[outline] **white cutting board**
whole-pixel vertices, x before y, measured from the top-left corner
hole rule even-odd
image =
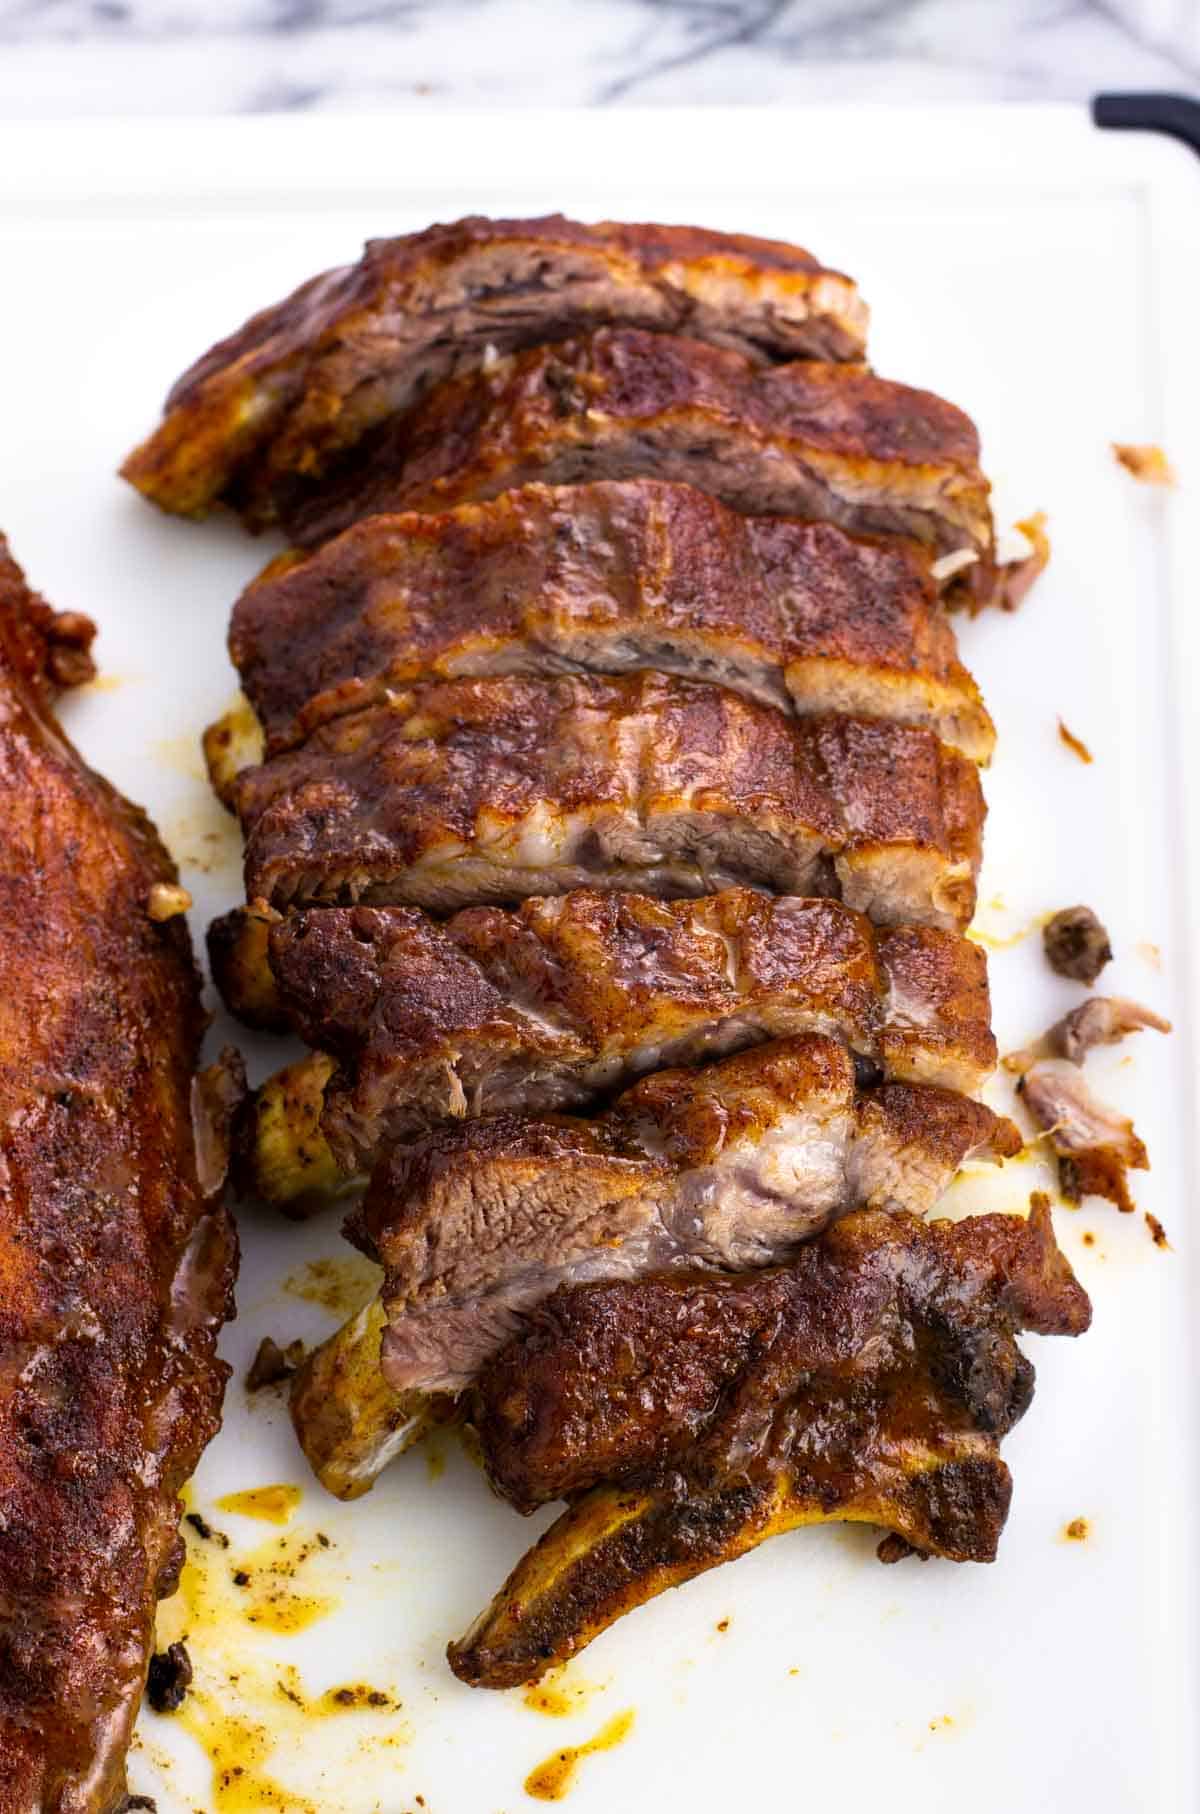
[[[1196,927],[1197,653],[1200,165],[1177,144],[1096,134],[1079,111],[552,114],[0,128],[0,521],[32,578],[58,606],[96,615],[103,680],[64,711],[85,752],[157,817],[196,898],[195,931],[239,896],[237,838],[202,781],[196,740],[235,690],[222,645],[231,599],[272,550],[225,523],[197,527],[161,518],[112,477],[122,453],[152,425],[169,380],[212,341],[313,271],[355,257],[360,240],[475,211],[694,221],[797,240],[858,277],[875,313],[871,352],[882,373],[942,390],[979,420],[1002,523],[1040,506],[1050,514],[1055,560],[1020,614],[961,624],[962,642],[1000,729],[981,896],[984,928],[1005,939],[1044,912],[1082,899],[1101,911],[1119,954],[1103,984],[1171,1014],[1178,1030],[1091,1060],[1094,1086],[1133,1114],[1154,1159],[1131,1218],[1102,1203],[1055,1211],[1060,1241],[1095,1299],[1094,1331],[1077,1343],[1032,1340],[1039,1395],[1005,1450],[1016,1480],[1012,1514],[995,1567],[875,1563],[869,1533],[831,1529],[793,1533],[624,1619],[567,1672],[565,1718],[456,1683],[442,1656],[545,1521],[520,1522],[447,1443],[439,1468],[413,1452],[359,1505],[339,1507],[308,1480],[277,1393],[248,1403],[241,1379],[260,1336],[318,1338],[336,1317],[294,1290],[322,1283],[305,1264],[345,1253],[334,1217],[304,1229],[248,1213],[225,1431],[202,1463],[194,1502],[230,1539],[184,1604],[163,1610],[164,1639],[188,1629],[200,1690],[184,1722],[144,1714],[130,1779],[168,1814],[308,1814],[518,1814],[533,1766],[634,1710],[624,1742],[582,1760],[568,1799],[576,1811],[846,1806],[1007,1814],[1193,1814],[1197,1669],[1196,1035],[1188,934]],[[1036,933],[993,956],[996,1026],[1004,1050],[1030,1037],[1081,993],[1049,975]],[[1162,442],[1183,476],[1173,496],[1140,488],[1112,461],[1111,440]],[[221,1494],[270,1484],[304,1487],[290,1525],[277,1527],[213,1508]],[[1049,1175],[1028,1163],[955,1189],[955,1207],[1016,1207]],[[316,1717],[326,1688],[362,1685],[388,1705]],[[262,1544],[293,1568],[263,1621]],[[1096,753],[1086,768],[1057,739],[1058,714]],[[257,1076],[279,1061],[281,1047],[241,1036]],[[1172,1247],[1154,1246],[1140,1211],[1161,1217]],[[1087,1520],[1087,1541],[1063,1540],[1075,1518]]]

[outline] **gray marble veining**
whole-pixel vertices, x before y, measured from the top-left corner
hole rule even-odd
[[[1138,25],[1139,7],[1093,0],[423,0],[0,0],[0,117],[216,113],[311,109],[369,111],[444,105],[779,103],[869,100],[910,103],[1004,99],[1082,99],[1104,86],[1200,90],[1200,73],[1187,54],[1160,49]],[[1200,42],[1197,0],[1178,0]]]

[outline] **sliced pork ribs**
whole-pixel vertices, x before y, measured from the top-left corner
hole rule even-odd
[[[353,1239],[385,1267],[382,1303],[386,1328],[356,1318],[309,1362],[296,1387],[293,1414],[310,1459],[328,1485],[350,1472],[361,1492],[368,1470],[363,1457],[395,1451],[380,1439],[379,1421],[343,1419],[330,1429],[341,1378],[354,1377],[365,1364],[354,1353],[368,1341],[407,1422],[414,1416],[413,1394],[459,1394],[530,1309],[563,1283],[629,1278],[684,1264],[728,1271],[784,1261],[832,1219],[861,1204],[922,1213],[932,1205],[968,1154],[1010,1154],[1020,1142],[1016,1130],[981,1104],[932,1086],[884,1082],[864,1089],[853,1057],[839,1041],[812,1034],[753,1048],[704,1068],[660,1072],[639,1082],[595,1120],[507,1114],[454,1124],[391,1150],[374,1171],[366,1196],[347,1226]]]
[[[801,362],[766,368],[739,354],[692,339],[605,328],[583,338],[533,348],[437,387],[411,415],[384,425],[361,443],[340,469],[298,496],[284,511],[285,526],[294,541],[312,547],[365,516],[404,509],[439,510],[535,481],[551,484],[644,477],[693,483],[742,513],[820,519],[857,533],[896,533],[920,541],[941,557],[967,551],[977,560],[956,576],[959,584],[987,588],[993,576],[993,534],[987,481],[980,470],[978,433],[967,415],[931,393],[883,380],[860,366]]]
[[[905,538],[857,539],[830,524],[740,516],[695,487],[643,479],[559,487],[532,485],[437,514],[371,517],[306,559],[283,555],[246,589],[233,610],[229,649],[272,755],[298,746],[315,727],[421,681],[499,674],[622,673],[644,667],[720,684],[795,716],[844,712],[921,725],[978,762],[989,758],[995,733],[974,681],[959,662],[953,629],[940,605],[928,550]]]
[[[264,310],[195,363],[172,387],[161,427],[124,463],[124,476],[164,510],[201,516],[218,501],[230,502],[255,526],[274,520],[302,478],[311,483],[382,421],[402,416],[432,383],[516,349],[615,323],[664,334],[678,331],[756,360],[857,360],[863,355],[867,315],[852,283],[796,246],[687,227],[609,223],[587,226],[556,215],[530,220],[467,219],[403,237],[369,242],[359,263],[315,277],[278,305]]]
[[[976,767],[921,727],[845,716],[793,719],[723,688],[642,670],[625,676],[496,677],[427,683],[392,693],[384,702],[319,726],[302,746],[238,773],[229,790],[246,838],[246,891],[280,908],[314,903],[403,902],[443,912],[489,900],[508,901],[585,886],[614,887],[674,898],[747,883],[793,894],[837,895],[881,923],[962,927],[972,915],[984,810]]]
[[[583,1107],[662,1065],[702,1062],[768,1039],[814,1031],[839,1038],[858,1056],[863,1073],[972,1092],[996,1064],[984,953],[957,935],[916,926],[881,930],[837,901],[781,898],[733,888],[695,901],[660,902],[640,895],[586,891],[526,901],[516,910],[476,907],[440,924],[408,908],[330,908],[281,916],[242,910],[215,925],[209,938],[214,972],[235,1014],[301,1035],[317,1055],[264,1084],[251,1110],[245,1179],[255,1194],[302,1213],[372,1164],[381,1147],[452,1119],[506,1110],[553,1111]]]
[[[1088,1327],[1091,1305],[1056,1246],[1044,1197],[1029,1218],[989,1214],[953,1224],[868,1212],[847,1216],[805,1249],[787,1269],[733,1278],[680,1273],[556,1292],[484,1369],[473,1397],[473,1418],[494,1486],[523,1511],[565,1495],[571,1506],[517,1566],[488,1609],[449,1654],[454,1673],[475,1686],[507,1687],[536,1678],[574,1654],[625,1611],[784,1530],[830,1520],[863,1521],[889,1531],[880,1559],[894,1560],[912,1550],[957,1561],[992,1561],[1007,1514],[1012,1483],[998,1446],[1031,1402],[1035,1373],[1014,1339],[1021,1330],[1076,1336]]]

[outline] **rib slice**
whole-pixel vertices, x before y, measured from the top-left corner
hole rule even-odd
[[[696,340],[604,328],[591,336],[525,352],[437,387],[412,415],[369,436],[343,466],[284,509],[284,525],[295,542],[312,546],[365,516],[408,509],[434,510],[489,497],[532,481],[555,484],[654,477],[697,485],[743,513],[820,519],[858,533],[902,533],[944,554],[967,550],[980,557],[958,577],[974,589],[991,582],[993,543],[988,484],[980,469],[978,435],[967,415],[930,393],[883,380],[859,366],[798,362],[770,369]]]
[[[747,882],[794,894],[836,894],[878,921],[961,928],[972,915],[984,809],[976,768],[923,729],[843,716],[793,720],[721,688],[644,671],[623,677],[493,678],[432,683],[393,694],[386,703],[318,727],[304,746],[239,774],[231,794],[246,835],[246,897],[267,899],[275,908],[306,903],[402,902],[444,912],[490,900],[508,901],[585,886],[629,889],[670,898]]]
[[[466,910],[442,925],[406,908],[319,909],[268,920],[241,912],[215,925],[209,937],[215,975],[234,1011],[263,1002],[259,967],[271,977],[273,1023],[328,1054],[315,1106],[282,1083],[267,1087],[255,1108],[251,1180],[258,1194],[281,1202],[310,1187],[315,1144],[324,1136],[344,1174],[369,1169],[381,1147],[453,1118],[520,1109],[547,1112],[580,1107],[658,1067],[706,1061],[771,1038],[813,1031],[839,1038],[889,1077],[974,1091],[995,1065],[986,960],[978,946],[954,934],[914,926],[881,931],[840,902],[771,897],[735,888],[697,901],[658,902],[644,896],[586,891],[528,901],[512,912],[490,906]],[[239,925],[263,940],[256,964],[230,955]],[[282,1165],[280,1116],[287,1125],[292,1163]]]
[[[387,1153],[347,1228],[354,1239],[386,1268],[384,1296],[391,1321],[384,1345],[384,1374],[396,1390],[459,1391],[524,1311],[566,1279],[635,1276],[683,1261],[727,1269],[776,1263],[833,1217],[860,1203],[924,1211],[931,1206],[967,1155],[996,1141],[1002,1152],[1013,1149],[1013,1129],[982,1104],[929,1086],[884,1083],[872,1091],[857,1088],[853,1059],[842,1045],[818,1034],[762,1045],[699,1070],[661,1071],[638,1082],[595,1121],[504,1115],[444,1128]]]
[[[472,1685],[500,1688],[535,1679],[574,1654],[626,1611],[784,1530],[831,1520],[866,1521],[894,1534],[881,1559],[917,1551],[957,1561],[992,1561],[1006,1517],[1012,1484],[998,1445],[1031,1403],[1035,1372],[1014,1339],[1021,1329],[1072,1336],[1087,1330],[1091,1305],[1056,1246],[1044,1197],[1028,1219],[990,1214],[954,1224],[867,1212],[848,1216],[802,1252],[788,1270],[726,1279],[682,1274],[557,1292],[485,1369],[471,1402],[483,1453],[493,1484],[523,1510],[568,1493],[574,1502],[514,1570],[490,1606],[448,1656],[455,1673]]]
[[[386,698],[387,690],[421,681],[490,674],[619,673],[646,667],[719,683],[798,716],[840,710],[926,726],[976,761],[989,759],[995,734],[974,682],[957,659],[956,639],[935,592],[928,555],[916,542],[854,539],[828,524],[740,516],[691,486],[642,479],[564,487],[530,486],[440,514],[370,517],[307,559],[283,555],[246,589],[233,609],[229,648],[272,755],[297,745],[321,722]]]
[[[216,1334],[229,1311],[236,1239],[221,1200],[220,1078],[193,1076],[205,1019],[184,919],[151,917],[152,893],[175,882],[175,871],[146,817],[82,764],[51,711],[56,687],[90,674],[88,619],[55,615],[30,593],[0,537],[0,1244],[0,1805],[6,1813],[111,1814],[124,1803],[124,1760],[151,1653],[155,1603],[177,1574],[177,1493],[217,1428],[226,1367],[215,1357]]]
[[[165,510],[200,516],[219,498],[234,502],[254,526],[270,520],[295,474],[317,474],[380,420],[405,410],[428,384],[508,350],[615,322],[663,332],[679,330],[759,359],[860,359],[868,316],[849,279],[822,268],[810,253],[785,243],[688,227],[610,223],[587,226],[556,215],[527,220],[467,219],[367,245],[360,263],[312,278],[281,303],[256,315],[192,366],[172,387],[162,425],[124,464],[124,477]]]
[[[302,1444],[317,1474],[331,1490],[365,1491],[382,1461],[397,1452],[396,1429],[420,1434],[420,1398],[460,1392],[532,1308],[563,1282],[639,1277],[665,1267],[746,1268],[779,1263],[835,1216],[861,1203],[923,1211],[937,1199],[967,1155],[1009,1156],[1021,1143],[1016,1129],[978,1102],[928,1086],[889,1083],[863,1090],[846,1047],[817,1034],[758,1046],[701,1070],[663,1071],[642,1080],[595,1120],[506,1114],[450,1126],[392,1150],[376,1168],[366,1196],[346,1227],[353,1240],[384,1266],[385,1329],[360,1315],[320,1350],[297,1377],[292,1410]],[[376,1367],[392,1392],[390,1400],[363,1388]]]

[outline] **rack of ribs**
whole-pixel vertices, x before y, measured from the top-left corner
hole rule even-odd
[[[955,635],[940,605],[928,550],[902,537],[858,539],[827,523],[740,515],[693,486],[642,479],[552,487],[532,485],[440,513],[370,517],[307,558],[280,556],[239,598],[232,613],[229,650],[271,755],[298,746],[316,726],[384,699],[389,690],[425,681],[498,674],[621,673],[648,667],[729,687],[758,702],[798,716],[842,711],[924,726],[974,760],[987,762],[995,734],[975,683],[958,659]]]
[[[662,902],[640,895],[585,890],[527,901],[513,912],[492,906],[465,910],[442,924],[410,908],[330,908],[286,915],[236,910],[210,929],[211,967],[230,1007],[241,1018],[298,1034],[316,1051],[262,1086],[247,1113],[245,1178],[252,1193],[297,1214],[318,1206],[372,1166],[382,1147],[459,1117],[583,1108],[660,1066],[702,1062],[768,1040],[812,1031],[840,1038],[868,1074],[974,1092],[996,1064],[984,953],[956,934],[912,926],[882,930],[840,903],[731,889],[697,900]]]
[[[810,357],[857,360],[863,352],[868,314],[849,279],[825,269],[805,250],[778,242],[687,227],[612,223],[585,225],[555,215],[527,220],[466,219],[403,237],[369,242],[359,263],[323,274],[248,321],[183,374],[168,396],[163,424],[124,464],[124,476],[164,510],[201,516],[218,500],[230,502],[255,526],[273,520],[297,479],[321,473],[380,422],[404,413],[431,384],[515,349],[614,323],[666,334],[680,331],[762,361]]]
[[[180,1561],[177,1493],[217,1428],[226,1367],[215,1358],[216,1334],[230,1310],[236,1239],[222,1201],[222,1118],[232,1067],[194,1075],[205,1020],[185,920],[169,914],[176,874],[148,819],[83,764],[52,715],[57,687],[90,674],[88,620],[55,615],[30,592],[0,538],[0,1164],[0,1809],[5,1814],[113,1814],[125,1801],[124,1758],[149,1663],[156,1598],[171,1591]]]
[[[531,348],[435,387],[411,413],[379,427],[323,479],[299,487],[282,512],[284,528],[299,545],[316,545],[364,516],[407,509],[440,510],[536,481],[548,484],[647,477],[691,483],[745,514],[815,518],[857,533],[896,533],[918,540],[942,556],[966,550],[978,557],[964,575],[969,588],[986,590],[992,579],[993,536],[988,483],[980,468],[978,432],[965,413],[931,393],[887,381],[861,366],[797,362],[767,368],[735,352],[688,338],[603,327],[587,337]]]
[[[859,1205],[924,1213],[968,1155],[1010,1155],[1020,1143],[1016,1129],[982,1104],[933,1086],[892,1082],[864,1086],[851,1053],[838,1041],[811,1034],[758,1046],[700,1069],[666,1070],[642,1079],[593,1120],[510,1113],[454,1124],[386,1151],[347,1227],[352,1239],[386,1269],[378,1308],[355,1317],[308,1362],[294,1388],[294,1418],[308,1457],[327,1486],[350,1495],[366,1490],[379,1466],[397,1452],[397,1427],[416,1435],[420,1402],[460,1393],[531,1308],[563,1284],[636,1277],[685,1264],[728,1271],[778,1264],[836,1217]],[[392,1399],[377,1391],[374,1416],[365,1415],[362,1375],[378,1369]]]
[[[729,1276],[681,1272],[633,1281],[590,1283],[553,1294],[481,1370],[469,1411],[493,1486],[523,1512],[565,1496],[570,1506],[521,1562],[448,1659],[457,1676],[473,1685],[502,1688],[533,1680],[573,1655],[622,1613],[789,1528],[833,1520],[866,1522],[892,1533],[879,1548],[882,1561],[914,1551],[958,1561],[993,1561],[1012,1491],[999,1443],[1029,1407],[1035,1372],[1014,1339],[1020,1330],[1076,1336],[1090,1324],[1090,1303],[1057,1246],[1044,1197],[1029,1217],[986,1215],[951,1224],[867,1211],[846,1217],[801,1251],[786,1270]]]
[[[403,902],[439,911],[590,886],[632,889],[669,898],[747,883],[795,894],[835,894],[880,922],[962,928],[972,915],[984,812],[976,766],[920,727],[841,715],[794,720],[721,687],[644,670],[623,676],[495,677],[427,683],[391,693],[384,702],[318,726],[302,746],[238,773],[229,792],[244,831],[246,896],[286,905]]]

